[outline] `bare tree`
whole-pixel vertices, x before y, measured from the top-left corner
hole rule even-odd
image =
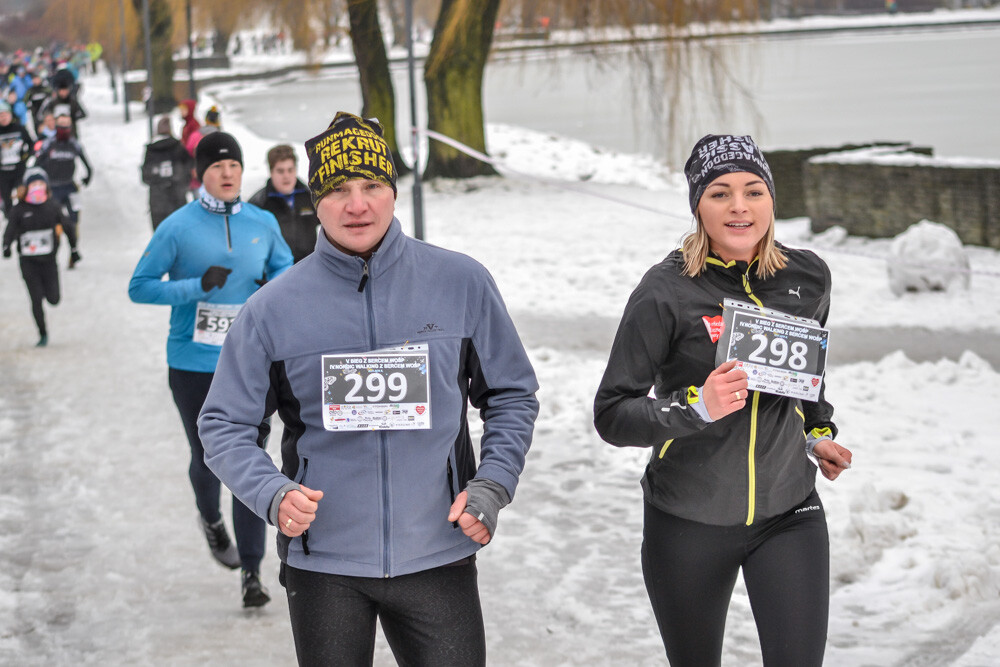
[[[474,3],[461,0],[442,0],[430,50],[425,66],[424,78],[427,94],[428,128],[455,139],[481,152],[486,152],[482,89],[484,71],[492,43],[494,28],[501,0],[480,0]],[[431,141],[425,177],[429,179],[440,176],[458,178],[497,173],[492,167],[441,142]]]
[[[400,155],[396,139],[395,122],[395,97],[385,44],[380,25],[377,0],[348,0],[348,9],[350,20],[350,32],[361,85],[363,106],[362,115],[366,117],[377,117],[383,125],[386,140],[399,174],[408,171]]]

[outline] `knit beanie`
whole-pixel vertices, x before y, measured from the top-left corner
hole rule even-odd
[[[306,142],[305,146],[309,160],[308,173],[308,185],[314,206],[334,188],[351,179],[369,179],[383,183],[396,192],[396,171],[389,148],[383,134],[383,128],[376,119],[367,119],[345,112],[338,112],[326,131]]]
[[[203,176],[208,167],[221,160],[235,160],[243,167],[243,161],[241,149],[235,138],[226,132],[217,131],[206,135],[199,140],[195,150],[196,172],[198,180],[203,180]]]
[[[689,186],[689,201],[692,213],[696,211],[700,199],[706,188],[717,178],[725,173],[746,172],[756,174],[764,180],[773,201],[775,196],[773,178],[769,167],[760,149],[749,135],[742,136],[726,135],[706,135],[696,143],[686,164],[684,170]]]
[[[40,167],[29,167],[24,173],[22,180],[23,186],[28,187],[33,182],[37,180],[41,180],[48,184],[49,180],[46,171]]]
[[[220,124],[220,112],[218,108],[213,105],[209,109],[206,113],[205,118],[205,122],[210,125],[219,126]]]
[[[0,100],[0,112],[6,112],[11,113],[12,111],[11,105],[5,101]]]

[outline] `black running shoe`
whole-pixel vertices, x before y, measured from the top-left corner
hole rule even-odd
[[[230,569],[239,568],[241,563],[238,551],[235,545],[230,539],[222,519],[212,524],[209,524],[202,518],[201,522],[212,556],[221,564]]]
[[[261,582],[258,572],[242,570],[242,590],[243,608],[249,608],[260,607],[266,604],[271,600],[268,592]]]

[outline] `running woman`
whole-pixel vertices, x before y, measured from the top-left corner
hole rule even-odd
[[[824,324],[829,311],[831,274],[826,264],[812,252],[785,247],[774,240],[774,183],[765,158],[750,136],[709,135],[698,141],[685,167],[696,228],[675,251],[647,272],[627,303],[595,401],[595,425],[602,438],[614,445],[653,448],[642,482],[645,501],[642,564],[646,587],[671,666],[705,667],[720,664],[726,616],[736,578],[742,569],[758,631],[765,666],[821,666],[826,643],[829,600],[829,541],[823,505],[815,489],[816,468],[831,481],[850,465],[851,452],[837,444],[833,413],[822,386],[815,402],[749,389],[748,376],[734,360],[715,364],[724,300],[731,298]]]

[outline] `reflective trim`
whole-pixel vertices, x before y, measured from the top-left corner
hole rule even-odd
[[[674,440],[675,439],[671,439],[666,441],[660,451],[658,458],[662,459],[666,452],[669,447]]]

